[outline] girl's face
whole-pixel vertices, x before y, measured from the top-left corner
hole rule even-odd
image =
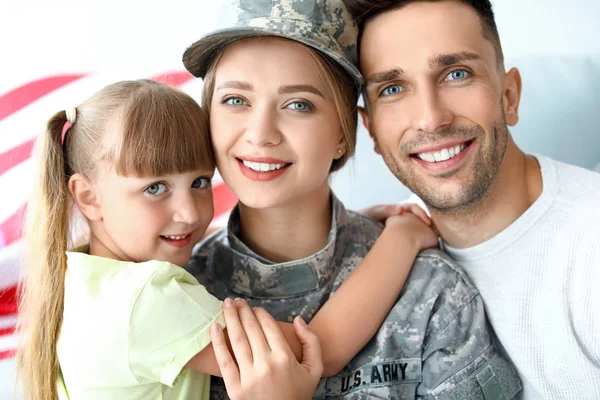
[[[332,99],[325,86],[314,61],[303,46],[288,40],[273,38],[256,38],[244,40],[228,47],[217,65],[210,117],[211,134],[217,161],[217,166],[222,177],[244,205],[254,208],[276,207],[310,199],[310,196],[328,190],[328,175],[333,160],[342,157],[344,150],[338,116]]]
[[[103,174],[96,183],[96,194],[101,218],[97,221],[91,221],[92,233],[99,238],[106,256],[126,261],[144,262],[150,260],[167,261],[183,267],[190,257],[193,246],[201,239],[213,216],[213,201],[210,181],[214,171],[198,171],[147,178],[125,177],[109,171]]]

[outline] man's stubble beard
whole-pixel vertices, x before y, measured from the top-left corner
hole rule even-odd
[[[494,126],[491,135],[485,145],[480,139],[480,146],[484,144],[485,148],[480,147],[473,163],[473,173],[460,188],[457,193],[440,193],[435,186],[428,186],[419,174],[415,172],[415,167],[403,169],[391,152],[382,150],[382,156],[386,164],[393,174],[431,209],[441,213],[464,213],[474,209],[484,200],[496,178],[506,150],[509,132],[503,113],[501,119]],[[414,148],[416,144],[431,143],[432,139],[441,137],[463,139],[471,137],[476,133],[475,138],[479,139],[487,137],[480,127],[476,126],[471,128],[445,128],[437,132],[420,135],[417,139],[403,145],[404,148]],[[445,176],[441,174],[437,179],[453,179],[454,173],[450,173]],[[408,154],[400,149],[401,154]]]

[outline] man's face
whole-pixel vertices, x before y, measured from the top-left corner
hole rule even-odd
[[[375,143],[376,151],[382,155],[390,170],[431,208],[446,211],[469,208],[484,196],[496,176],[503,158],[509,136],[505,111],[509,112],[509,123],[516,123],[516,110],[506,108],[507,98],[505,72],[499,64],[493,44],[483,37],[481,24],[478,14],[468,6],[457,2],[444,1],[433,3],[418,2],[377,16],[366,24],[361,41],[361,69],[365,77],[369,116],[363,115]]]

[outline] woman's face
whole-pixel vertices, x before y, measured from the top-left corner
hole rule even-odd
[[[334,103],[324,84],[313,59],[302,45],[284,39],[272,38],[254,38],[244,40],[229,46],[224,52],[217,66],[210,116],[210,128],[219,171],[224,180],[244,205],[253,208],[265,208],[276,207],[310,199],[310,196],[328,190],[328,176],[333,160],[342,157],[344,150],[341,135],[340,124]]]

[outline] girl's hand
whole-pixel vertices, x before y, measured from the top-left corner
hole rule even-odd
[[[398,204],[376,205],[360,210],[359,213],[383,223],[390,217],[403,214],[407,212],[411,212],[422,220],[426,225],[431,226],[432,222],[426,212],[419,206],[413,203],[405,203],[403,204]]]
[[[211,332],[214,350],[226,387],[228,395],[232,400],[277,400],[284,399],[297,400],[312,399],[315,390],[323,371],[320,345],[317,337],[299,316],[294,321],[294,327],[302,345],[303,353],[303,363],[298,363],[276,322],[264,309],[251,310],[247,303],[241,299],[236,299],[235,304],[230,298],[224,301],[224,314],[231,347],[235,356],[235,361],[232,356],[225,340],[223,332],[218,324],[213,325]]]
[[[430,219],[425,215],[426,219],[422,216],[420,216],[410,208],[398,215],[391,216],[386,219],[384,232],[396,232],[394,234],[413,239],[418,250],[435,247],[439,246],[438,235]],[[415,205],[411,205],[412,207],[424,212],[421,208]]]

